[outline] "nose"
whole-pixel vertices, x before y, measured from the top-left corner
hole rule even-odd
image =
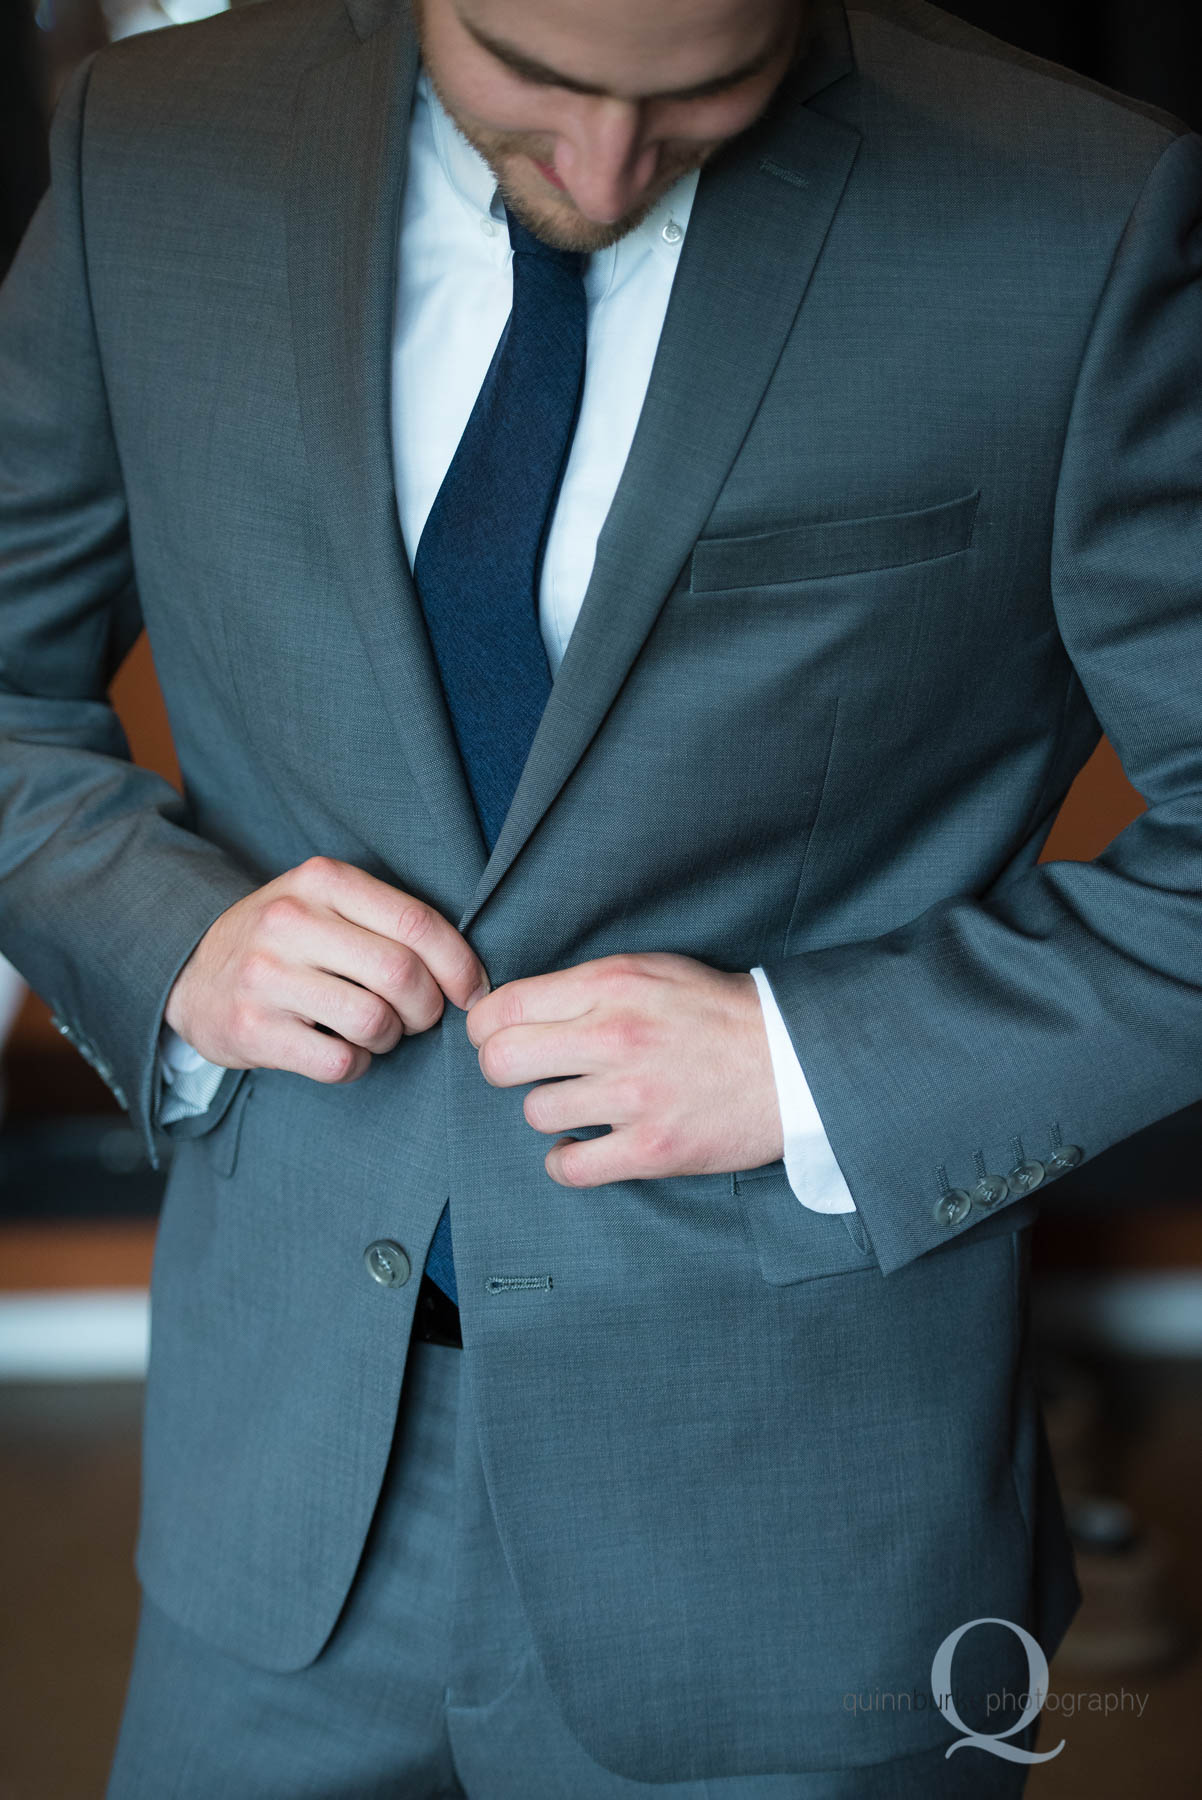
[[[611,224],[633,209],[654,178],[658,162],[658,145],[645,142],[643,110],[635,103],[603,97],[581,108],[570,126],[561,136],[554,167],[579,211],[594,223]]]

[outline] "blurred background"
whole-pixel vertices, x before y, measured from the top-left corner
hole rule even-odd
[[[147,1289],[164,1169],[153,1173],[108,1089],[53,1028],[46,1005],[0,960],[0,1800],[88,1800],[103,1793],[132,1650],[138,1600],[132,1560],[137,1511],[139,1434],[148,1331]],[[1031,1774],[1032,1800],[1071,1796],[1116,1800],[1147,1788],[1164,1800],[1189,1800],[1202,1791],[1202,1541],[1202,1179],[1202,1102],[1055,1182],[1034,1237],[1034,1306],[1048,1428],[1074,1536],[1085,1604],[1053,1666],[1041,1748],[1066,1738],[1065,1752]],[[111,39],[224,11],[219,0],[0,0],[0,275],[7,265],[47,180],[46,125],[63,80],[80,58]],[[1013,43],[1158,105],[1202,129],[1202,9],[1197,0],[963,0],[947,9]],[[1044,858],[1093,858],[1144,806],[1104,742],[1079,776],[1047,843]],[[119,673],[112,692],[136,758],[178,783],[178,771],[145,637]]]

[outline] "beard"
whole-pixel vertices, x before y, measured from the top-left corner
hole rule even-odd
[[[655,208],[666,192],[685,174],[700,167],[718,145],[662,159],[655,181],[635,208],[617,220],[606,224],[588,220],[577,210],[567,194],[550,187],[547,202],[536,201],[527,188],[517,187],[510,171],[516,157],[533,157],[534,152],[514,144],[514,134],[493,134],[498,140],[488,147],[469,136],[457,120],[456,125],[488,163],[507,208],[525,228],[554,248],[587,254],[606,249],[634,231]],[[550,154],[535,159],[550,164]]]
[[[441,84],[437,72],[423,52],[423,62],[430,85],[457,130],[483,159],[492,173],[505,206],[524,228],[553,248],[587,254],[606,249],[636,230],[680,177],[701,167],[723,141],[664,150],[655,180],[634,209],[614,222],[600,223],[584,218],[566,193],[561,193],[530,165],[536,161],[551,167],[555,146],[546,134],[491,130],[462,117]]]

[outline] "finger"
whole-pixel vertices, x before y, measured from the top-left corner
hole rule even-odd
[[[260,1036],[261,1055],[255,1066],[285,1070],[328,1085],[349,1083],[361,1077],[371,1065],[371,1054],[364,1048],[350,1044],[336,1035],[324,1033],[297,1019],[281,1015],[264,1026]]]
[[[591,1035],[577,1022],[511,1026],[497,1031],[483,1042],[478,1053],[478,1061],[483,1075],[491,1086],[508,1087],[539,1080],[593,1074],[611,1066],[613,1059],[600,1035]]]
[[[629,1134],[613,1131],[600,1138],[582,1140],[568,1136],[560,1137],[544,1157],[544,1165],[549,1176],[560,1185],[574,1189],[600,1186],[612,1181],[637,1178],[636,1172],[624,1172],[625,1152],[619,1143],[615,1157],[615,1141]]]
[[[626,959],[618,956],[593,960],[560,970],[503,983],[469,1009],[467,1028],[470,1040],[479,1047],[494,1031],[509,1025],[562,1021],[580,1017],[630,981],[630,970]]]
[[[335,977],[369,992],[394,1010],[405,1032],[415,1035],[428,1029],[441,1018],[445,1005],[442,989],[417,953],[331,912],[312,911],[298,896],[274,901],[270,919],[265,920],[266,939],[280,966],[266,968],[253,977],[276,991],[286,1008],[310,1016],[312,1010],[303,999],[303,988],[294,981],[286,990],[281,983],[281,971],[286,968],[314,985],[320,977]],[[339,1030],[336,1019],[324,1020]]]
[[[348,921],[417,953],[443,993],[464,1010],[488,979],[483,964],[457,929],[432,906],[347,863],[318,856],[295,870],[302,896],[314,895]]]
[[[600,1138],[579,1140],[561,1136],[544,1158],[548,1174],[562,1186],[591,1187],[619,1181],[649,1179],[700,1171],[690,1162],[677,1133],[657,1126],[618,1126]]]
[[[417,952],[399,945],[394,941],[332,916],[323,921],[315,921],[311,942],[313,967],[354,983],[393,1010],[406,1034],[417,1035],[429,1029],[441,1019],[445,1006],[444,994],[434,975]],[[365,1041],[352,1032],[355,1041]]]
[[[374,1054],[383,1054],[393,1049],[403,1034],[403,1020],[388,1002],[372,990],[317,969],[296,972],[282,983],[280,1010],[298,1015],[302,1023],[321,1025],[339,1037]]]
[[[564,1133],[576,1128],[606,1124],[613,1125],[630,1122],[623,1106],[622,1097],[614,1092],[613,1086],[591,1076],[546,1083],[531,1089],[523,1099],[523,1115],[534,1130],[544,1133]]]

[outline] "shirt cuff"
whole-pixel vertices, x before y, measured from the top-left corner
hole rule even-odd
[[[785,1171],[791,1189],[804,1206],[819,1213],[853,1213],[856,1207],[827,1137],[803,1071],[774,996],[761,967],[750,970],[757,987],[768,1038],[783,1134]]]
[[[227,1070],[223,1067],[209,1062],[170,1027],[165,1024],[161,1027],[157,1063],[158,1085],[157,1124],[164,1126],[185,1118],[197,1116],[208,1109]]]

